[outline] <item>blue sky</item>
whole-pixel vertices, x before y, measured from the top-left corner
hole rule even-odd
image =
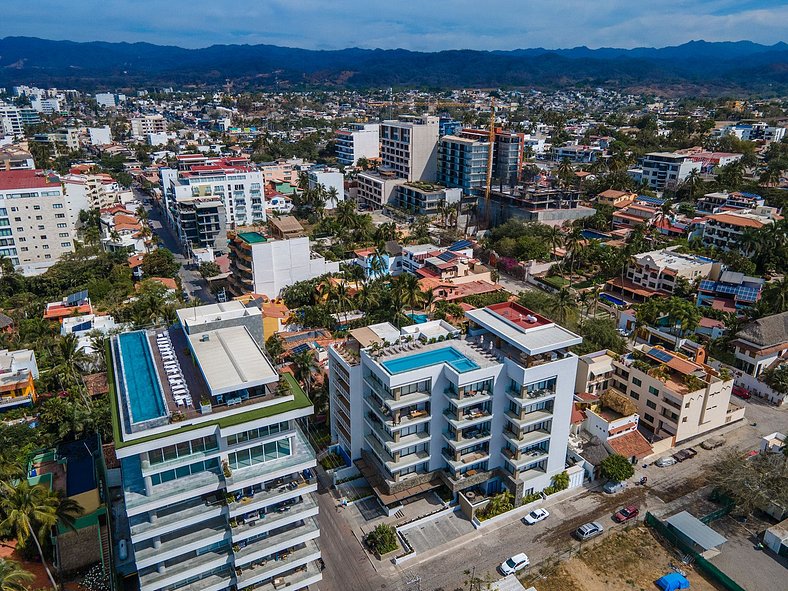
[[[535,47],[623,47],[676,45],[694,39],[713,41],[746,39],[767,44],[788,40],[788,3],[784,0],[327,0],[73,0],[36,0],[25,2],[4,1],[0,36],[18,35],[81,41],[143,41],[187,47],[202,47],[217,43],[264,43],[313,49],[337,49],[346,47],[395,48],[429,51],[445,49],[505,49]]]

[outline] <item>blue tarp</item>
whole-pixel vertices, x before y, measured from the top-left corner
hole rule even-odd
[[[665,575],[656,581],[657,586],[664,591],[672,591],[690,588],[690,583],[683,575],[674,572]]]

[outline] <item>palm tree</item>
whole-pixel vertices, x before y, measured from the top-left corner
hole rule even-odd
[[[591,301],[590,298],[591,293],[588,291],[583,291],[578,294],[577,298],[577,302],[581,307],[585,306],[585,316],[588,316]]]
[[[564,238],[564,244],[567,249],[570,256],[571,256],[570,263],[570,277],[574,272],[574,268],[576,260],[582,249],[585,238],[582,234],[582,228],[575,226],[568,235]]]
[[[347,228],[352,228],[356,226],[356,217],[355,206],[352,201],[342,201],[337,206],[335,210],[335,218],[340,227]]]
[[[428,315],[430,314],[432,308],[435,303],[435,295],[433,289],[429,289],[422,293],[421,300],[421,304]]]
[[[573,293],[568,288],[562,288],[554,297],[550,307],[550,311],[556,322],[561,325],[566,325],[571,318],[577,306],[577,302]]]
[[[307,397],[309,397],[313,376],[313,371],[316,367],[317,363],[313,349],[307,349],[292,355],[292,362],[295,368],[296,376],[304,386]]]
[[[49,529],[61,522],[73,526],[73,522],[82,512],[73,500],[65,499],[40,485],[31,486],[26,480],[20,480],[16,485],[6,482],[0,482],[0,511],[5,518],[0,523],[0,528],[11,533],[22,547],[32,538],[53,588],[58,588],[47,564],[38,536],[47,533]]]
[[[551,256],[555,258],[555,252],[558,248],[562,246],[564,241],[564,237],[560,229],[556,226],[547,226],[545,230],[545,238],[551,246]]]
[[[689,197],[691,202],[695,203],[695,194],[697,190],[703,183],[702,177],[697,169],[692,169],[683,182],[683,186],[687,188]]]
[[[352,301],[348,294],[347,286],[345,281],[341,281],[337,286],[335,295],[336,303],[339,312],[344,314],[345,326],[347,326],[348,320],[348,314],[349,310],[352,305]]]
[[[422,298],[422,293],[420,289],[418,277],[409,273],[398,276],[395,288],[399,295],[398,300],[401,305],[409,308],[412,314],[414,308],[418,306]],[[397,310],[398,320],[402,310]]]
[[[327,190],[326,195],[326,202],[332,209],[336,207],[339,202],[338,193],[337,188],[332,186]]]
[[[659,210],[655,215],[653,221],[654,226],[663,225],[667,221],[669,222],[672,215],[672,204],[670,200],[665,200],[661,206]]]
[[[478,207],[478,203],[474,202],[465,205],[464,211],[465,215],[465,222],[463,235],[468,236],[468,227],[469,229],[471,218],[475,217]]]
[[[571,162],[568,158],[564,158],[556,169],[557,175],[562,185],[567,186],[572,183],[570,182],[574,177],[574,169]]]
[[[25,570],[16,562],[5,559],[0,559],[0,591],[28,591],[27,583],[33,582],[34,578],[33,574]]]
[[[79,345],[79,340],[72,332],[60,338],[55,342],[55,357],[57,364],[54,369],[57,374],[65,376],[69,384],[78,383],[81,375],[81,369],[89,365],[91,361],[90,357]]]
[[[788,276],[784,276],[781,280],[768,284],[764,293],[764,299],[770,307],[772,314],[777,314],[788,311]]]

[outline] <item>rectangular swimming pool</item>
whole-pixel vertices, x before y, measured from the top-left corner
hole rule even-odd
[[[146,333],[142,331],[135,331],[118,335],[118,342],[123,368],[123,379],[131,413],[130,422],[134,424],[165,416],[167,412],[159,383],[156,374],[155,366],[148,346]]]
[[[395,374],[422,368],[441,363],[448,363],[452,368],[461,373],[477,369],[479,369],[480,366],[466,357],[456,349],[450,346],[443,348],[419,353],[382,362],[382,366],[391,374]]]

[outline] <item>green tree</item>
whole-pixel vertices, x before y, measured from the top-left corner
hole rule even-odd
[[[219,265],[214,262],[207,261],[200,264],[199,268],[199,272],[202,277],[208,279],[206,278],[214,277],[220,274],[221,272]]]
[[[374,530],[367,534],[366,541],[367,545],[375,552],[381,555],[398,549],[398,544],[395,527],[383,523],[376,526]]]
[[[570,483],[570,479],[568,473],[564,471],[553,476],[551,482],[552,486],[555,491],[561,491],[567,489]]]
[[[28,584],[34,580],[34,575],[22,568],[20,564],[14,561],[5,559],[0,559],[0,591],[28,591]]]
[[[173,278],[177,275],[181,265],[176,261],[172,252],[164,248],[159,248],[143,256],[141,267],[144,275],[148,277],[156,277]]]
[[[274,362],[284,353],[284,346],[281,337],[276,334],[272,334],[265,342],[265,348],[268,353],[271,357]]]
[[[628,459],[621,455],[617,454],[612,454],[600,462],[600,472],[602,477],[615,482],[622,482],[630,478],[634,475],[634,467]]]

